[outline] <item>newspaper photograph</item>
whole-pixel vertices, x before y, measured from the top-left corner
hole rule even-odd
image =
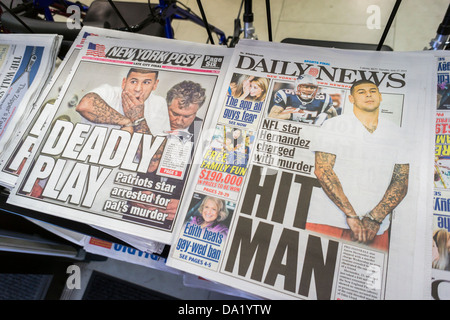
[[[223,250],[223,245],[226,241],[228,234],[230,222],[234,211],[234,203],[215,197],[198,194],[194,194],[187,214],[182,229],[182,234],[175,245],[179,254],[179,258],[194,263],[207,266],[208,269],[217,271],[218,263],[220,260]]]
[[[246,130],[238,128],[234,128],[223,125],[217,125],[210,145],[202,160],[200,167],[202,169],[196,186],[196,191],[221,196],[234,200],[236,200],[239,195],[246,171],[251,148],[255,139],[254,130]]]
[[[0,184],[9,189],[13,187],[26,161],[29,157],[31,150],[35,144],[44,124],[47,120],[48,116],[52,113],[53,106],[57,99],[64,83],[70,73],[72,67],[79,53],[83,47],[85,40],[88,36],[100,36],[118,38],[137,39],[147,39],[144,35],[104,29],[105,28],[89,27],[84,26],[80,31],[78,36],[57,69],[50,82],[40,95],[33,109],[27,116],[28,120],[15,131],[10,144],[0,154]],[[75,95],[70,103],[76,103],[80,97]]]
[[[178,220],[177,233],[168,258],[168,265],[216,282],[220,282],[268,299],[421,299],[429,295],[431,268],[424,258],[431,251],[423,242],[431,228],[432,162],[434,114],[429,112],[436,102],[434,75],[428,71],[436,64],[433,56],[406,53],[349,51],[243,40],[236,46],[218,101],[221,108],[216,110],[208,145],[197,158],[197,167],[190,173],[194,188],[185,194],[180,208],[186,218]]]
[[[207,109],[215,103],[214,89],[222,83],[222,70],[226,68],[230,54],[226,48],[148,37],[145,41],[121,40],[119,45],[117,40],[100,36],[86,38],[83,48],[79,54],[53,108],[29,160],[25,164],[15,187],[7,201],[18,206],[37,206],[44,212],[107,229],[163,243],[170,244],[179,203],[190,168],[196,142],[207,119]]]
[[[450,55],[446,52],[438,52],[437,57],[437,93],[435,137],[434,190],[432,248],[432,277],[431,281],[432,285],[431,295],[434,300],[449,300],[448,290],[450,283],[450,258],[449,254],[450,226]]]

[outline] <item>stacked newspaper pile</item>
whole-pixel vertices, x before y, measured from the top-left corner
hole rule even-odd
[[[159,252],[162,245],[170,245],[167,267],[247,292],[247,296],[275,299],[421,299],[429,297],[431,273],[432,186],[436,91],[436,58],[432,53],[367,52],[308,47],[243,40],[233,49],[108,31],[84,28],[50,83],[0,159],[0,183],[11,188],[8,204],[38,209],[44,213],[91,225],[124,241],[145,253]],[[53,228],[58,233],[94,252],[115,257],[114,244]]]
[[[27,116],[17,125],[13,135],[7,140],[12,142],[4,146],[4,152],[0,153],[0,168],[4,168],[6,164],[14,165],[11,160],[21,158],[16,169],[12,170],[6,169],[1,171],[0,185],[9,189],[13,187],[42,129],[58,97],[62,87],[71,70],[73,64],[84,43],[87,36],[106,36],[118,38],[123,37],[139,39],[145,39],[145,36],[92,27],[84,27],[75,41],[64,59],[54,73],[53,71],[54,63],[59,49],[60,37],[45,35],[31,35],[14,34],[15,39],[27,39],[26,44],[31,45],[34,41],[42,45],[54,39],[54,47],[47,56],[47,64],[42,63],[29,64],[34,69],[30,72],[36,74],[38,70],[43,69],[38,75],[43,79],[41,80],[35,76],[29,79],[36,79],[28,90],[27,97],[34,92],[32,99],[23,99],[19,112]],[[80,246],[90,248],[91,236],[82,234],[34,219],[29,219],[44,228]],[[161,253],[164,248],[164,244],[153,241],[146,241],[134,237],[130,239],[123,234],[104,229],[108,233],[113,233],[116,238],[125,240],[144,252]],[[12,39],[13,35],[0,35],[5,39]],[[40,61],[44,56],[41,51]]]
[[[121,240],[146,253],[160,253],[171,240],[176,213],[190,168],[195,146],[194,139],[198,141],[204,123],[208,122],[207,110],[214,101],[214,88],[221,85],[223,71],[232,52],[226,48],[195,44],[91,27],[84,27],[55,74],[50,84],[41,95],[30,119],[0,159],[0,181],[11,189],[20,181],[19,176],[27,176],[28,167],[35,166],[33,157],[41,152],[38,147],[52,129],[61,146],[73,144],[72,152],[89,152],[84,161],[68,156],[66,152],[51,157],[56,165],[38,163],[37,171],[41,176],[23,196],[32,200],[34,208],[38,203],[46,203],[40,211],[88,224]],[[52,192],[67,193],[67,204],[63,204],[58,196],[46,204],[51,181],[56,183]],[[91,248],[90,237],[73,238],[73,242]],[[171,94],[175,106],[170,109],[166,100]],[[89,111],[82,111],[87,102],[93,102]],[[41,175],[47,170],[54,173],[46,178]],[[63,134],[65,125],[74,127],[65,133],[69,136]],[[51,226],[47,224],[47,229],[59,233]],[[119,163],[115,170],[111,161]],[[81,129],[79,137],[72,135]],[[169,118],[169,110],[176,116]],[[114,123],[119,115],[121,123]],[[91,218],[83,218],[83,211]],[[20,199],[18,206],[25,205]],[[115,140],[118,146],[110,145]],[[135,227],[142,230],[136,233]],[[67,215],[72,209],[73,215]]]
[[[49,81],[53,73],[56,59],[62,40],[62,36],[54,35],[34,35],[12,34],[0,34],[0,145],[0,150],[4,150],[8,145],[22,125],[27,122],[27,118],[33,110],[36,100]]]
[[[433,299],[440,300],[450,300],[450,267],[449,246],[448,242],[450,229],[450,135],[450,55],[448,51],[437,51],[438,60],[436,61],[437,81],[436,129],[434,175],[434,200],[433,205],[432,252],[432,283],[431,294]]]

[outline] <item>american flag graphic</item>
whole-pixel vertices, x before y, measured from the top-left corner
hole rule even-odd
[[[105,57],[105,46],[103,45],[91,43],[88,44],[87,55],[91,55],[97,57]]]

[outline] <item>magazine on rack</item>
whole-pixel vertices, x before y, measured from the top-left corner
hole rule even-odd
[[[42,212],[81,222],[112,231],[132,235],[136,237],[168,244],[171,240],[179,202],[191,167],[191,160],[203,126],[208,122],[208,108],[216,103],[215,87],[222,84],[223,71],[227,66],[231,52],[226,48],[164,39],[147,36],[146,41],[114,39],[97,36],[86,38],[82,51],[78,54],[69,76],[63,86],[43,130],[10,195],[8,202],[18,206],[39,207]],[[72,103],[75,96],[79,97],[76,103]]]
[[[434,56],[409,53],[350,51],[243,40],[236,46],[220,95],[206,149],[198,151],[181,207],[182,216],[177,222],[177,231],[167,262],[169,266],[270,299],[421,299],[429,296],[430,265],[425,258],[430,250],[424,241],[431,227],[432,184],[429,178],[433,172],[431,152],[434,147],[433,133],[435,94]]]
[[[35,103],[41,92],[45,87],[53,74],[56,59],[62,40],[62,36],[55,35],[33,34],[0,34],[0,145],[0,150],[4,151],[14,136],[15,132],[19,128],[25,123]]]
[[[437,71],[437,90],[435,152],[433,220],[432,247],[432,284],[431,297],[437,300],[446,300],[450,299],[450,259],[449,255],[450,223],[450,53],[447,51],[436,51],[437,59],[436,69]]]

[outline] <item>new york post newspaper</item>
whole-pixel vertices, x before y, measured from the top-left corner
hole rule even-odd
[[[235,48],[219,99],[206,148],[196,154],[196,168],[191,173],[190,186],[180,206],[184,215],[177,222],[177,235],[172,244],[167,265],[270,299],[421,299],[429,296],[430,264],[426,257],[430,249],[426,241],[431,224],[433,130],[436,80],[434,72],[435,58],[430,55],[417,55],[409,53],[349,51],[242,40]]]
[[[20,124],[16,126],[8,144],[0,151],[0,184],[6,188],[10,189],[14,186],[28,156],[41,132],[44,123],[51,114],[54,105],[60,93],[61,89],[71,70],[88,36],[101,36],[119,39],[123,39],[146,40],[147,36],[135,33],[130,33],[88,26],[84,26],[56,70],[53,74],[47,86],[43,87],[39,94],[36,94],[36,102],[28,103],[30,110],[22,111],[26,116]],[[74,95],[71,103],[75,103],[78,96]],[[42,84],[49,81],[41,81]],[[38,39],[43,37],[40,34]],[[36,65],[37,60],[32,66]],[[52,74],[50,71],[46,74]]]
[[[86,38],[67,79],[62,87],[56,102],[48,105],[46,120],[34,122],[37,127],[46,124],[31,152],[30,160],[25,162],[20,175],[8,201],[14,205],[37,208],[43,212],[145,239],[170,244],[179,204],[192,163],[191,159],[204,124],[208,122],[208,108],[215,105],[216,98],[214,94],[216,86],[221,86],[223,74],[231,54],[227,48],[149,37],[144,40],[116,39],[99,36],[91,36]]]

